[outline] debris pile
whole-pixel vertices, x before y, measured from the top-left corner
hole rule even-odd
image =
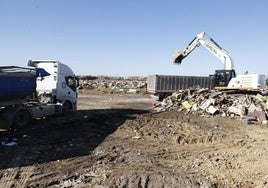
[[[80,89],[91,90],[98,90],[109,89],[120,92],[125,92],[123,91],[132,92],[134,93],[138,91],[137,90],[146,88],[146,79],[133,79],[115,78],[98,78],[93,80],[87,79],[83,79],[79,81]]]
[[[176,109],[179,111],[184,111],[187,113],[194,113],[204,115],[220,115],[226,117],[226,116],[239,117],[241,118],[244,124],[248,124],[250,122],[260,122],[267,125],[268,107],[268,96],[259,93],[255,94],[248,92],[242,94],[237,91],[219,91],[206,89],[194,88],[189,88],[191,89],[181,90],[165,98],[161,101],[158,101],[153,104],[154,109],[159,112],[164,111]]]

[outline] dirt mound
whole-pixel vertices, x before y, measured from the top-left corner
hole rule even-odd
[[[268,144],[267,140],[268,128],[264,125],[244,125],[239,119],[227,117],[202,116],[180,112],[175,110],[158,113],[151,111],[151,105],[152,101],[148,95],[117,95],[92,94],[79,96],[79,111],[67,117],[55,117],[36,121],[34,125],[23,130],[15,132],[6,132],[1,134],[1,142],[17,144],[13,145],[0,145],[0,187],[145,187],[268,187],[268,182]]]

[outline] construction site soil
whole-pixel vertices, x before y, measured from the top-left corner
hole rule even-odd
[[[95,92],[88,93],[80,93],[78,103],[78,111],[66,117],[62,116],[37,120],[30,126],[22,130],[1,132],[0,159],[0,187],[92,187],[100,188],[113,187],[227,187],[268,187],[268,125],[250,124],[246,125],[237,117],[203,116],[191,115],[175,110],[157,113],[152,108],[152,98],[146,94],[107,94]]]

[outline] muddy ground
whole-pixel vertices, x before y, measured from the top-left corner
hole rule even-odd
[[[115,187],[258,187],[268,187],[268,126],[256,124],[245,125],[237,118],[187,115],[187,114],[175,110],[168,112],[157,113],[151,110],[152,100],[149,95],[133,94],[113,94],[92,93],[79,95],[78,111],[67,117],[53,117],[36,121],[29,127],[19,131],[0,132],[1,139],[0,152],[0,187],[94,187],[98,188]]]

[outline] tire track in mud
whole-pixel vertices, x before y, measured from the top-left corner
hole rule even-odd
[[[17,187],[15,188],[27,187],[28,181],[33,174],[35,174],[34,167],[29,166],[27,167],[19,167],[10,169],[6,169],[2,174],[0,185],[0,187],[6,188],[10,188]]]
[[[7,188],[16,187],[20,188],[21,187],[25,187],[26,183],[31,175],[34,173],[34,167],[32,166],[20,167],[23,163],[22,159],[20,158],[24,155],[24,151],[20,150],[16,150],[9,160],[6,160],[5,166],[11,167],[12,168],[8,168],[2,171],[0,175],[1,176],[0,187]],[[7,136],[9,134],[11,133],[7,132]],[[6,134],[2,134],[5,135]]]
[[[244,159],[252,157],[258,161],[258,154],[264,161],[268,161],[265,155],[266,151],[256,153],[247,153],[254,148],[250,145],[261,146],[259,149],[263,149],[266,144],[261,140],[264,136],[263,134],[256,142],[256,134],[251,135],[250,130],[238,121],[230,118],[214,117],[210,118],[195,116],[190,118],[176,112],[166,112],[168,113],[145,114],[137,116],[134,120],[129,120],[114,133],[111,138],[106,140],[107,142],[112,141],[115,146],[119,146],[121,142],[125,144],[117,154],[117,156],[123,156],[121,164],[114,164],[109,167],[112,171],[111,177],[103,184],[117,187],[132,187],[154,185],[174,187],[188,186],[193,187],[213,187],[251,185],[264,186],[266,183],[263,167],[257,170],[261,175],[256,174],[253,176],[261,176],[261,180],[247,182],[247,179],[252,179],[250,174],[254,174],[249,163]],[[244,169],[247,174],[241,174],[240,169]],[[105,154],[110,150],[102,148]],[[244,166],[242,162],[247,162],[248,166]],[[257,126],[255,132],[261,129]],[[260,162],[254,164],[260,167]],[[244,156],[246,152],[249,156]]]

